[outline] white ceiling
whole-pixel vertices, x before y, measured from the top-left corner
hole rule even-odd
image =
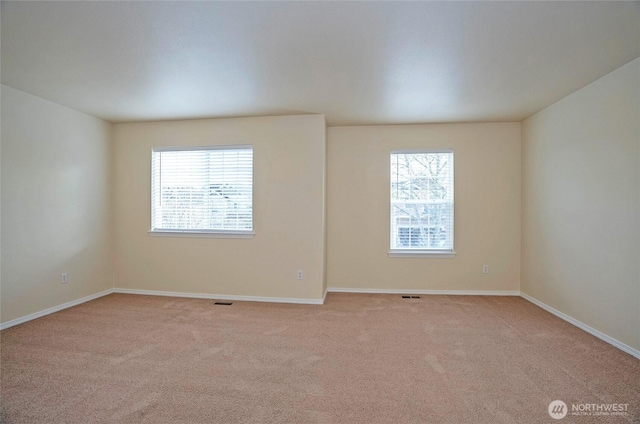
[[[640,56],[640,2],[578,2],[99,2],[3,2],[1,28],[1,79],[4,84],[113,122],[279,114],[324,113],[329,125],[438,122],[519,121],[611,71]]]

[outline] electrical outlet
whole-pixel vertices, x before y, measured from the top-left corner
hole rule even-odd
[[[483,265],[483,271],[481,271],[485,274],[489,273],[489,266],[487,265]]]
[[[61,276],[61,284],[66,284],[68,282],[68,278],[67,273],[62,273]]]
[[[299,280],[303,280],[303,271],[299,270],[297,273],[297,279]]]

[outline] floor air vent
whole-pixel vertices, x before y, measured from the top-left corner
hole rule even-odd
[[[219,305],[230,306],[234,303],[230,302],[214,302],[214,305]]]
[[[414,295],[411,296],[407,295],[402,295],[402,298],[405,299],[419,299],[422,297]]]

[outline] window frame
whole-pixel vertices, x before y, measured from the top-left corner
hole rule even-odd
[[[389,245],[388,257],[394,257],[425,258],[445,258],[449,259],[454,258],[457,254],[454,249],[455,243],[455,159],[454,150],[450,148],[444,149],[397,149],[389,151],[388,162],[389,169],[387,173],[389,180],[388,193],[389,217],[388,222]],[[391,175],[391,159],[393,154],[433,154],[435,153],[444,153],[451,154],[452,161],[451,166],[451,180],[453,187],[451,205],[451,249],[426,249],[404,248],[396,248],[392,247],[392,231],[393,225],[392,221],[393,217],[392,212],[393,205],[391,197],[391,188],[392,184]]]
[[[150,229],[147,233],[152,236],[191,237],[222,238],[243,238],[241,239],[253,238],[255,234],[254,209],[255,190],[254,179],[254,147],[250,144],[239,144],[235,145],[217,145],[195,146],[156,146],[151,149],[150,190],[151,199],[150,206]],[[153,223],[154,205],[153,201],[154,195],[153,176],[154,172],[153,159],[154,153],[182,151],[221,150],[240,150],[242,149],[251,150],[252,157],[251,168],[251,230],[234,230],[212,229],[159,229],[153,228]]]

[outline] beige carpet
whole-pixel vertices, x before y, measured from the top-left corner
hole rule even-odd
[[[126,295],[111,295],[1,332],[2,423],[457,423],[640,422],[640,361],[551,315],[518,297],[424,296],[420,299],[403,299],[397,295],[329,294],[323,306],[236,302],[231,306],[215,306],[208,300]],[[570,404],[603,403],[628,404],[628,416],[571,416],[555,421],[546,410],[555,398]]]

